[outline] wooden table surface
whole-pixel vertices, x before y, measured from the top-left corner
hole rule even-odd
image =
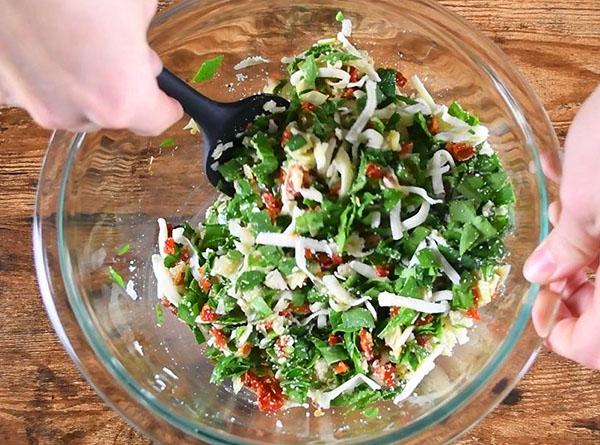
[[[14,109],[0,109],[0,269],[0,293],[3,309],[0,314],[0,444],[147,444],[151,442],[126,424],[104,404],[80,375],[61,346],[48,320],[40,298],[32,264],[31,227],[34,198],[41,160],[50,133],[35,126],[24,112]],[[445,0],[441,2],[480,28],[506,52],[527,77],[543,102],[562,142],[569,125],[581,103],[600,81],[600,0],[499,0]],[[521,383],[493,413],[460,440],[459,444],[585,444],[600,443],[600,372],[591,371],[544,351]],[[162,6],[176,1],[162,1]]]

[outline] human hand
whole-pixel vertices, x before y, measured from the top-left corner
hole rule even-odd
[[[126,128],[143,135],[158,135],[180,118],[183,112],[179,103],[158,89],[156,77],[163,67],[158,55],[148,46],[146,35],[148,25],[156,10],[157,0],[0,0],[0,104],[22,107],[28,111],[36,122],[43,127],[81,131],[95,130],[101,127],[117,129]]]
[[[548,210],[554,228],[550,235],[534,252],[527,261],[524,268],[524,275],[530,281],[550,286],[539,293],[533,311],[533,322],[539,334],[547,339],[547,346],[557,353],[592,368],[600,369],[600,284],[588,278],[588,271],[598,272],[600,251],[600,86],[583,105],[570,127],[565,144],[565,155],[560,192],[560,203],[553,203]],[[548,326],[550,319],[555,313],[557,318],[556,324],[548,334]]]

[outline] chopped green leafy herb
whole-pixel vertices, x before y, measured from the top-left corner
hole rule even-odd
[[[193,82],[201,82],[210,80],[214,78],[220,67],[224,59],[224,55],[218,55],[213,58],[207,60],[203,62],[193,78]]]

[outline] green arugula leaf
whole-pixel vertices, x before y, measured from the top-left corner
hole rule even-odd
[[[301,135],[299,134],[295,134],[297,135],[292,136],[286,143],[285,147],[289,149],[291,151],[295,151],[300,149],[305,146],[307,142],[305,138]]]
[[[303,214],[296,219],[296,229],[298,233],[303,234],[309,234],[314,237],[318,234],[320,230],[324,227],[325,223],[325,215],[324,211],[308,211]]]
[[[316,339],[312,340],[322,357],[323,357],[329,366],[340,361],[348,360],[349,358],[346,350],[341,344],[337,345],[331,346],[326,342],[322,340]]]
[[[258,319],[262,319],[272,314],[272,310],[261,296],[257,296],[248,303],[250,307],[254,310],[256,314]],[[239,285],[239,280],[238,283]]]
[[[462,109],[462,108],[458,102],[454,101],[448,109],[448,113],[453,116],[463,121],[472,126],[475,126],[479,124],[479,118],[472,114]]]
[[[472,288],[472,278],[469,273],[464,273],[459,284],[453,284],[452,289],[453,298],[451,303],[452,309],[468,309],[474,307],[474,298]]]
[[[112,266],[108,266],[108,273],[112,281],[120,287],[125,289],[125,283],[123,278]]]
[[[155,306],[155,320],[157,325],[161,327],[162,326],[163,326],[165,321],[163,307],[161,303],[157,303]]]
[[[272,144],[267,135],[262,132],[258,132],[251,138],[251,145],[256,151],[261,162],[253,168],[253,172],[262,184],[270,184],[272,181],[272,174],[279,168],[279,163],[275,155]]]
[[[315,87],[315,81],[317,77],[318,70],[314,55],[311,54],[306,57],[304,61],[301,65],[301,69],[304,74],[303,78],[307,88],[311,89]]]
[[[174,146],[175,146],[175,139],[173,138],[167,138],[160,142],[159,147],[162,148],[170,148]]]
[[[220,67],[224,59],[224,55],[218,55],[213,58],[207,60],[203,62],[198,70],[191,81],[195,82],[200,82],[207,81],[213,79]]]
[[[462,228],[459,246],[459,253],[461,256],[469,250],[476,243],[479,238],[479,231],[471,224],[467,223]]]
[[[341,323],[336,326],[334,332],[352,332],[357,331],[363,328],[372,329],[375,327],[373,316],[366,308],[351,308],[341,314]]]
[[[123,245],[117,250],[117,255],[120,256],[122,256],[126,254],[130,250],[130,246],[129,243],[127,243]]]
[[[229,356],[222,356],[215,364],[211,377],[210,382],[217,385],[222,383],[227,377],[238,376],[243,374],[250,369],[250,363],[245,359],[231,355]]]
[[[237,282],[237,289],[240,291],[244,291],[253,289],[260,285],[264,282],[266,275],[263,271],[245,271],[238,277]]]
[[[396,71],[393,69],[378,68],[377,71],[381,80],[378,84],[378,86],[385,98],[395,99],[396,93]]]

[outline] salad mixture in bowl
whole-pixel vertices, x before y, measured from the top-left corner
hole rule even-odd
[[[515,198],[512,185],[494,149],[487,141],[488,129],[458,103],[437,104],[416,75],[408,79],[398,70],[375,66],[370,56],[350,43],[351,22],[338,14],[342,29],[335,38],[320,40],[298,56],[283,59],[289,76],[267,88],[291,101],[289,110],[267,103],[262,114],[233,141],[226,141],[215,151],[213,168],[235,187],[234,197],[221,195],[208,210],[202,224],[173,226],[159,218],[159,253],[151,257],[161,303],[190,328],[214,365],[211,381],[217,385],[231,377],[236,392],[245,387],[256,394],[259,410],[274,411],[310,402],[322,409],[338,406],[361,410],[382,399],[399,404],[410,397],[441,355],[451,356],[455,347],[469,341],[469,330],[479,319],[478,310],[499,295],[508,271],[504,238],[512,227]]]

